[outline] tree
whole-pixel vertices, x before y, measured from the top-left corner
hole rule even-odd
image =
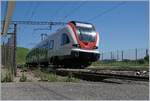
[[[149,62],[149,55],[146,55],[144,58],[145,61]]]

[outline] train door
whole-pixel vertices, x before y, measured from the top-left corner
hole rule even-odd
[[[65,32],[61,34],[60,37],[60,49],[63,56],[66,55],[70,55],[70,42],[71,44],[69,35]]]
[[[54,39],[53,41],[52,39],[48,41],[49,45],[48,43],[48,57],[51,58],[54,54],[55,47],[54,46]]]

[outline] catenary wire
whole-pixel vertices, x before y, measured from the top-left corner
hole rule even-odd
[[[64,16],[63,20],[64,20],[70,16],[74,15],[72,14],[78,11],[86,2],[87,1],[82,1],[78,6],[71,10],[68,14]]]
[[[101,16],[102,16],[112,11],[125,4],[126,2],[127,1],[122,1],[122,2],[106,10],[99,14],[94,16],[95,17],[90,17],[92,18],[88,19],[88,21],[92,21],[95,20]]]

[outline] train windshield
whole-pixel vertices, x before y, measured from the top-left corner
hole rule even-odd
[[[89,28],[90,27],[79,27],[78,25],[77,30],[77,32],[80,40],[86,42],[94,42],[96,39],[96,33],[93,27]]]

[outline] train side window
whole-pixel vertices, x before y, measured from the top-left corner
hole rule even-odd
[[[53,49],[54,45],[54,40],[50,40],[49,43],[49,49]]]
[[[65,33],[63,33],[61,37],[61,45],[64,45],[69,43],[70,41],[68,35]]]

